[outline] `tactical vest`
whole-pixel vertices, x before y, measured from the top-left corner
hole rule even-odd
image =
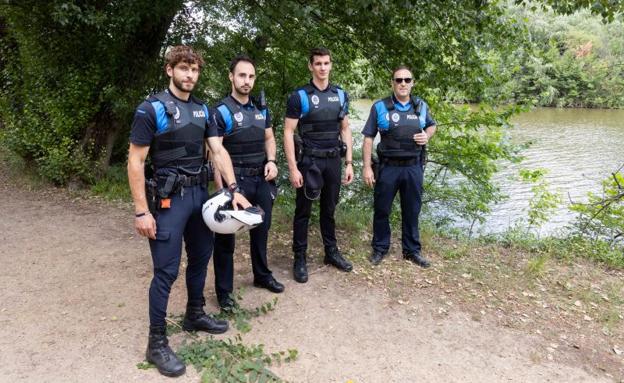
[[[392,97],[388,97],[376,103],[375,105],[377,116],[377,126],[381,136],[381,140],[377,147],[377,151],[380,157],[402,159],[415,158],[420,156],[423,147],[416,144],[413,138],[414,134],[422,132],[426,125],[427,105],[425,102],[413,96],[410,99],[411,107],[406,111],[400,111],[395,108],[394,102]]]
[[[335,148],[339,146],[340,124],[345,115],[345,94],[343,90],[337,86],[331,85],[329,91],[322,92],[310,84],[307,84],[298,90],[301,107],[301,113],[298,124],[298,130],[303,140],[304,146],[312,146],[320,148]]]
[[[247,167],[262,166],[266,158],[265,143],[266,114],[267,112],[266,107],[261,109],[252,103],[253,108],[247,108],[239,104],[229,96],[222,100],[220,105],[217,108],[221,114],[226,125],[223,140],[223,145],[230,156],[235,167]]]
[[[205,161],[205,150],[204,146],[206,125],[209,116],[207,107],[191,96],[187,103],[174,98],[167,90],[153,96],[156,100],[150,102],[156,113],[156,132],[150,148],[150,155],[155,170],[163,168],[175,168],[191,173],[198,172]]]

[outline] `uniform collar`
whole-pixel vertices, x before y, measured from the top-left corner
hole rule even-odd
[[[411,96],[410,94],[410,99],[404,104],[397,99],[394,93],[392,95],[392,100],[395,105],[396,109],[403,112],[408,111],[412,106],[411,100]]]
[[[176,100],[183,103],[187,103],[191,102],[193,96],[191,95],[193,94],[189,94],[189,96],[188,100],[184,100],[179,98],[168,88],[167,88],[166,92],[172,97]]]
[[[310,79],[309,84],[315,89],[321,92],[325,92],[329,90],[332,86],[331,82],[328,82],[328,84],[327,88],[322,90],[317,87],[314,83],[312,79]]]
[[[255,105],[253,104],[251,96],[249,96],[249,99],[247,103],[245,104],[240,103],[239,101],[230,94],[230,95],[227,96],[232,100],[239,106],[246,109],[250,109],[255,107]]]

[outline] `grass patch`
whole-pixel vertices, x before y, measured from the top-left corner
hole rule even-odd
[[[131,195],[128,182],[126,166],[124,165],[115,165],[110,167],[106,174],[100,179],[95,182],[95,184],[90,187],[90,191],[94,194],[102,197],[107,200],[114,201],[131,201]]]

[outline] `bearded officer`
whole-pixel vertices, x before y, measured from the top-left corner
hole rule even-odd
[[[255,102],[250,96],[256,77],[255,62],[247,55],[239,55],[231,61],[229,69],[229,79],[231,83],[231,93],[219,103],[213,114],[211,120],[232,160],[237,183],[247,199],[264,211],[264,222],[250,231],[250,251],[254,281],[254,286],[266,289],[274,293],[284,292],[284,286],[274,278],[268,266],[267,253],[267,242],[271,221],[271,213],[277,189],[274,181],[278,173],[276,162],[276,143],[266,102],[262,97]],[[235,234],[216,234],[214,254],[215,288],[220,306],[225,310],[231,310],[235,303],[231,296],[233,289],[233,255],[235,247]],[[223,185],[218,173],[214,180],[219,188]]]
[[[137,108],[132,125],[128,158],[128,177],[135,208],[135,228],[140,235],[149,238],[154,273],[149,290],[149,312],[150,326],[148,347],[146,353],[147,361],[155,364],[159,372],[167,376],[179,376],[185,372],[185,366],[168,345],[165,319],[170,289],[177,277],[180,265],[182,242],[184,238],[188,260],[186,269],[187,305],[182,328],[191,331],[204,331],[215,334],[222,333],[228,329],[228,323],[204,313],[204,288],[208,263],[213,245],[213,235],[202,219],[202,205],[208,198],[207,184],[208,176],[205,155],[205,144],[210,148],[214,164],[220,171],[232,191],[238,190],[230,159],[215,131],[208,128],[209,111],[205,104],[190,94],[198,79],[203,62],[202,57],[188,46],[174,46],[165,55],[165,72],[170,79],[168,89],[151,97]],[[251,205],[240,193],[234,193],[233,205],[245,208]],[[144,170],[148,153],[151,160],[153,177],[146,182]]]

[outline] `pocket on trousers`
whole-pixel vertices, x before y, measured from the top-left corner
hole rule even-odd
[[[170,232],[168,231],[163,231],[157,230],[156,236],[156,240],[161,241],[167,241],[170,237]]]

